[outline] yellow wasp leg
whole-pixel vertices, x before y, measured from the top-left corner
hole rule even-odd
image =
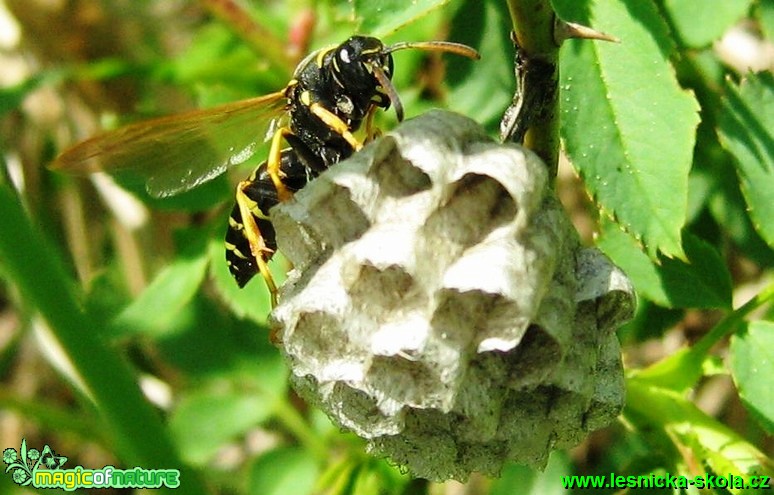
[[[276,307],[277,303],[277,288],[272,275],[264,258],[264,254],[274,252],[266,246],[255,219],[254,215],[261,212],[256,211],[257,205],[244,192],[244,188],[250,185],[250,181],[243,181],[238,184],[236,192],[236,201],[240,211],[244,230],[244,234],[247,239],[253,256],[270,292],[272,308]]]
[[[363,145],[354,136],[349,129],[346,123],[343,121],[336,115],[323,107],[323,106],[316,102],[309,105],[310,111],[322,121],[330,128],[343,137],[353,148],[356,151],[360,150]]]
[[[381,133],[379,129],[374,127],[373,121],[375,115],[378,108],[376,105],[372,105],[369,109],[367,113],[365,121],[366,137],[365,141],[369,142],[379,137]]]
[[[267,171],[277,191],[279,200],[282,202],[288,201],[292,195],[281,180],[282,172],[280,171],[281,159],[281,144],[286,135],[292,134],[291,128],[283,127],[276,131],[273,137],[267,161]]]

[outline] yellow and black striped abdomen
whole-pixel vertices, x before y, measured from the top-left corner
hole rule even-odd
[[[277,248],[274,228],[269,219],[269,210],[280,202],[277,191],[267,171],[267,162],[263,162],[240,187],[246,197],[248,209],[260,232],[263,244],[260,257],[264,262],[268,262]],[[256,258],[253,254],[242,214],[243,209],[237,202],[229,218],[229,223],[225,238],[226,258],[229,270],[241,288],[259,271]],[[280,171],[282,175],[282,181],[291,194],[304,187],[311,178],[309,169],[293,149],[289,148],[282,151],[280,158]]]

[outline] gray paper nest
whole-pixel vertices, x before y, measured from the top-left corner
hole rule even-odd
[[[294,387],[308,401],[323,409],[336,423],[366,439],[373,454],[387,456],[419,478],[465,480],[474,470],[495,476],[508,460],[543,468],[552,449],[575,446],[589,433],[614,421],[624,404],[624,381],[616,329],[632,316],[635,304],[633,290],[626,276],[596,249],[580,247],[577,235],[548,183],[546,166],[532,153],[518,146],[494,143],[474,121],[450,112],[431,111],[398,127],[346,161],[336,165],[271,213],[280,249],[295,266],[272,316],[281,346],[290,363]]]

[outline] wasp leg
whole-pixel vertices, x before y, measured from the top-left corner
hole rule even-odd
[[[277,192],[279,201],[284,202],[289,200],[292,196],[291,192],[287,188],[281,179],[284,175],[281,169],[281,159],[282,151],[281,146],[282,140],[288,136],[293,135],[292,130],[288,127],[282,127],[275,132],[273,137],[267,161],[267,172]]]
[[[267,261],[275,251],[267,247],[256,221],[256,217],[263,218],[267,216],[258,208],[257,203],[248,197],[244,190],[251,185],[251,181],[243,181],[238,184],[236,192],[236,202],[239,209],[242,220],[243,232],[249,244],[251,254],[255,260],[258,270],[263,277],[270,292],[272,308],[277,306],[277,288],[272,275],[268,267]]]
[[[347,124],[336,115],[323,107],[320,103],[316,102],[309,106],[311,112],[330,128],[344,138],[352,147],[356,152],[362,148],[363,144],[357,140],[348,128]]]
[[[266,277],[266,265],[277,248],[276,234],[269,215],[270,209],[280,203],[276,189],[267,169],[268,165],[265,161],[245,180],[237,188],[236,201],[231,213],[225,237],[226,259],[230,272],[239,286],[244,287],[256,274],[261,273],[271,289],[272,279]],[[289,148],[282,151],[280,157],[280,172],[283,183],[291,194],[303,188],[316,174],[310,173],[309,166],[298,154],[298,150]],[[291,141],[298,138],[291,134],[286,137]]]
[[[375,114],[379,107],[373,104],[369,110],[368,110],[365,121],[366,136],[365,143],[370,142],[381,136],[381,133],[379,129],[374,126],[373,122]]]

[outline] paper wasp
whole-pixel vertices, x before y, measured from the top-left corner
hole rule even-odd
[[[259,271],[268,285],[275,306],[277,289],[267,265],[277,247],[274,230],[268,215],[270,208],[289,198],[327,168],[350,156],[362,147],[364,141],[354,136],[365,121],[365,141],[375,136],[372,120],[376,109],[394,107],[399,121],[403,119],[403,107],[391,81],[393,74],[393,52],[409,48],[453,53],[472,58],[480,56],[474,49],[462,44],[441,41],[396,43],[388,46],[374,37],[354,36],[340,44],[320,49],[307,56],[297,67],[291,80],[283,90],[264,96],[203,110],[138,123],[93,137],[67,150],[56,159],[52,168],[74,173],[109,172],[127,172],[144,177],[147,191],[153,196],[166,197],[186,191],[218,176],[228,168],[249,158],[264,138],[264,130],[275,118],[284,117],[285,123],[273,133],[268,159],[236,187],[236,203],[231,214],[226,235],[226,259],[231,273],[241,288]]]

